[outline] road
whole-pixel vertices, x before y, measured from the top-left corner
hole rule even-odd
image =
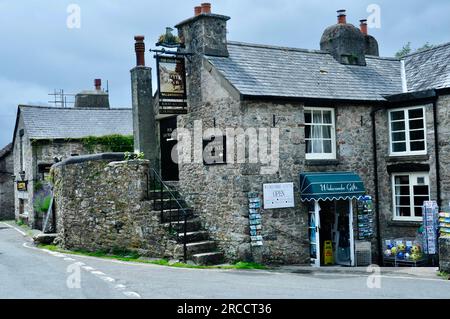
[[[13,299],[17,298],[84,299],[137,298],[184,299],[223,298],[230,299],[319,298],[398,298],[402,299],[417,298],[450,298],[450,282],[437,278],[419,278],[415,277],[382,275],[373,282],[379,282],[379,288],[368,288],[368,275],[327,273],[299,274],[287,272],[262,271],[206,270],[174,268],[154,265],[129,263],[81,256],[76,256],[46,251],[33,247],[29,238],[0,222],[0,298]]]

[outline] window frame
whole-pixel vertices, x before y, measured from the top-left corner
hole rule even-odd
[[[389,156],[402,156],[423,155],[427,155],[427,129],[426,114],[426,110],[424,106],[412,106],[414,107],[398,108],[389,110],[388,114],[389,136]],[[410,127],[409,110],[421,109],[423,113],[423,117],[421,119],[423,120],[424,144],[424,150],[418,151],[411,151],[411,144],[410,135],[411,131]],[[404,115],[405,131],[404,129],[405,135],[406,151],[400,152],[394,152],[393,147],[394,146],[392,124],[394,122],[401,122],[401,120],[393,121],[392,118],[392,113],[402,111],[403,111]],[[412,131],[418,131],[423,129],[415,129]],[[400,132],[399,130],[395,132]]]
[[[304,112],[309,111],[313,112],[314,111],[331,111],[331,125],[324,125],[324,123],[321,123],[320,126],[331,126],[331,147],[332,153],[307,153],[307,145],[306,141],[312,138],[306,139],[306,126],[312,127],[314,123],[306,123],[306,119],[304,122],[305,126],[305,156],[306,160],[336,160],[336,127],[335,108],[329,107],[304,107]],[[313,117],[311,119],[313,122]]]
[[[416,182],[418,177],[425,177],[425,185],[428,186],[428,197],[431,201],[431,195],[430,176],[429,172],[406,172],[404,173],[396,173],[392,174],[391,178],[392,196],[393,218],[394,221],[407,221],[420,222],[423,220],[423,216],[415,216],[415,212],[414,197],[415,197],[414,190],[414,186],[420,185]],[[409,204],[411,216],[397,216],[397,206],[406,206],[404,205],[396,205],[396,198],[397,196],[396,191],[396,187],[395,178],[401,176],[408,176],[409,180]]]

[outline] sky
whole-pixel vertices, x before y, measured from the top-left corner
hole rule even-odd
[[[68,93],[75,93],[87,89],[93,89],[94,78],[102,78],[104,86],[109,83],[110,102],[113,107],[131,107],[130,70],[135,65],[134,44],[134,35],[145,35],[147,49],[154,48],[160,34],[164,33],[166,28],[194,15],[193,7],[205,1],[175,0],[0,0],[0,149],[12,140],[18,104],[47,105],[52,98],[48,94],[60,89]],[[381,56],[392,56],[409,41],[414,49],[426,43],[437,44],[450,42],[450,0],[340,0],[212,0],[212,12],[230,16],[228,23],[228,40],[311,49],[319,49],[320,36],[327,26],[336,23],[336,9],[347,9],[347,21],[359,26],[359,20],[365,18],[376,23],[368,30],[379,42]],[[154,68],[153,53],[146,52],[146,64]],[[77,16],[73,8],[79,8],[79,20],[72,18]]]

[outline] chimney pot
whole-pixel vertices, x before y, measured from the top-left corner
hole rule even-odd
[[[135,36],[135,41],[136,63],[137,66],[145,66],[145,49],[144,36]]]
[[[201,9],[201,13],[206,14],[210,14],[211,12],[211,3],[202,3],[201,5],[202,11]]]
[[[368,34],[368,30],[367,19],[364,19],[360,20],[360,29],[363,34],[366,35]]]
[[[344,9],[342,9],[337,11],[338,15],[338,23],[341,24],[345,24],[347,23],[346,18],[346,10]]]
[[[102,84],[101,79],[96,79],[94,80],[95,88],[98,92],[99,91],[101,90],[101,86]]]
[[[197,16],[201,14],[202,12],[202,6],[196,6],[194,9],[195,16]]]

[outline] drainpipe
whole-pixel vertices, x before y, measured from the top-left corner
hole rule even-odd
[[[433,102],[433,120],[434,126],[435,148],[435,158],[436,172],[437,190],[436,188],[437,194],[437,203],[440,208],[441,208],[442,201],[441,196],[441,184],[440,167],[439,146],[438,122],[438,114],[437,105],[438,95],[436,92],[436,96]]]
[[[375,206],[376,216],[377,239],[378,265],[382,265],[383,262],[382,257],[383,254],[382,249],[382,244],[380,226],[380,219],[379,198],[379,194],[378,171],[377,147],[376,130],[376,125],[375,116],[377,112],[383,109],[382,106],[371,111],[370,115],[372,123],[372,137],[373,151],[374,173],[375,200],[376,204]]]

